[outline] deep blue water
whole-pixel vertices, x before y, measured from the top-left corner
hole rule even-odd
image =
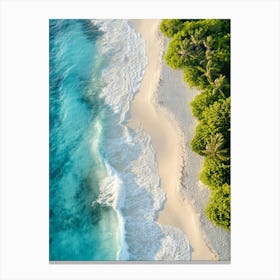
[[[89,20],[49,20],[49,65],[50,69],[49,78],[49,111],[50,115],[49,152],[50,160],[49,211],[49,257],[50,261],[59,260],[116,260],[119,247],[119,243],[117,234],[118,218],[114,209],[109,206],[102,206],[97,203],[92,204],[98,197],[100,189],[100,182],[106,175],[106,170],[102,161],[102,132],[99,128],[99,124],[106,122],[107,108],[99,96],[102,86],[100,79],[100,70],[106,63],[106,59],[100,56],[98,48],[98,42],[102,37],[102,33]]]

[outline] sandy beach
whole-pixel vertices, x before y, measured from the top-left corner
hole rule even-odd
[[[158,92],[163,90],[162,84],[168,83],[170,87],[164,87],[174,91],[165,94],[175,94],[179,90],[186,95],[187,85],[178,87],[170,75],[162,75],[163,54],[164,50],[164,40],[159,31],[160,20],[130,20],[135,28],[142,36],[145,41],[148,60],[148,64],[146,68],[144,77],[139,91],[132,103],[131,112],[131,118],[128,125],[133,128],[142,125],[144,129],[151,137],[151,141],[156,153],[157,160],[161,185],[166,194],[166,201],[163,210],[159,213],[158,222],[163,225],[170,225],[180,228],[185,234],[190,243],[192,250],[192,260],[217,260],[218,256],[210,245],[205,236],[205,232],[201,228],[200,215],[193,206],[186,195],[182,195],[182,184],[185,174],[187,161],[185,143],[185,136],[174,118],[158,99]],[[185,120],[184,126],[190,125],[193,129],[193,117]],[[172,70],[177,78],[182,77],[182,73]],[[194,182],[199,179],[193,178]],[[196,172],[193,176],[197,176]],[[192,177],[192,174],[187,175]]]

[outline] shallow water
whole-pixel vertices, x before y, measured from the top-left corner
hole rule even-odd
[[[50,260],[100,260],[104,259],[113,260],[117,258],[119,242],[116,235],[118,224],[118,218],[114,209],[109,206],[103,207],[97,203],[92,208],[92,202],[97,199],[100,191],[100,180],[107,175],[98,151],[101,134],[97,124],[102,122],[104,113],[107,109],[102,100],[97,96],[102,88],[97,77],[92,81],[93,74],[98,72],[101,63],[98,52],[97,43],[102,34],[94,29],[90,21],[66,20],[50,20],[50,27]]]
[[[139,88],[147,63],[144,43],[139,33],[135,31],[127,20],[50,20],[50,260],[127,260],[190,259],[189,245],[184,235],[176,229],[159,225],[156,221],[158,213],[165,200],[165,194],[161,188],[155,154],[149,137],[140,126],[135,132],[126,126],[130,105]]]

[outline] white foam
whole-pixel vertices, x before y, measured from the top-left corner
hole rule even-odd
[[[120,193],[121,183],[121,179],[117,176],[117,172],[113,172],[112,168],[110,168],[110,166],[106,164],[106,168],[108,176],[104,178],[101,182],[100,187],[100,194],[96,202],[103,206],[111,206],[115,209],[117,209],[117,205],[116,204],[118,200],[118,194]]]
[[[180,229],[170,226],[161,226],[162,229],[164,233],[164,237],[162,240],[162,245],[155,258],[157,260],[183,260],[187,261],[191,260],[191,249],[188,240],[187,240],[185,235]]]
[[[121,114],[120,121],[124,121],[129,108],[130,102],[138,90],[147,64],[147,58],[145,54],[145,47],[140,35],[132,28],[127,20],[93,20],[94,24],[99,26],[100,30],[104,32],[100,44],[101,55],[106,58],[110,59],[110,67],[105,68],[102,73],[102,77],[107,85],[103,90],[100,96],[105,98],[106,103],[111,106],[115,113]]]
[[[96,201],[102,205],[110,205],[115,208],[119,216],[120,224],[119,234],[120,238],[119,260],[172,260],[176,259],[184,260],[189,259],[190,253],[188,241],[182,231],[173,227],[160,226],[157,222],[157,215],[165,200],[165,194],[161,188],[157,164],[155,158],[155,152],[151,144],[151,139],[140,126],[135,132],[124,125],[125,121],[132,99],[139,89],[147,63],[147,58],[145,52],[145,46],[140,34],[133,29],[127,20],[94,20],[93,23],[97,25],[105,32],[100,43],[102,55],[109,60],[109,66],[102,71],[102,78],[105,84],[101,96],[112,110],[113,114],[107,123],[108,127],[102,127],[103,132],[106,136],[102,141],[104,149],[103,161],[108,175],[102,182],[100,188],[100,195]]]

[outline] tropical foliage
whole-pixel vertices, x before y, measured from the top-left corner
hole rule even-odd
[[[205,157],[204,163],[200,176],[201,181],[205,184],[212,190],[212,194],[206,210],[207,217],[217,225],[229,230],[230,228],[230,21],[221,19],[200,20],[166,19],[161,22],[160,28],[164,35],[171,38],[165,57],[166,62],[171,68],[183,70],[185,83],[186,81],[190,87],[196,87],[200,92],[191,103],[193,114],[199,121],[193,138],[191,144],[193,151]]]
[[[226,184],[219,187],[217,188],[212,192],[210,200],[206,208],[206,214],[209,219],[214,222],[215,225],[220,226],[227,230],[230,230],[231,223],[230,216],[230,185]]]
[[[224,144],[224,140],[222,134],[218,133],[216,134],[211,136],[210,139],[209,143],[206,144],[206,148],[204,152],[204,154],[210,158],[223,160],[227,159],[228,150],[227,148],[223,148]]]
[[[160,28],[164,35],[168,37],[171,37],[183,28],[183,24],[185,20],[175,19],[167,19],[163,21],[162,22]]]
[[[210,157],[206,157],[204,161],[202,170],[200,174],[200,180],[212,190],[221,186],[226,183],[230,185],[230,164],[229,159],[223,159],[223,160],[216,158]]]

